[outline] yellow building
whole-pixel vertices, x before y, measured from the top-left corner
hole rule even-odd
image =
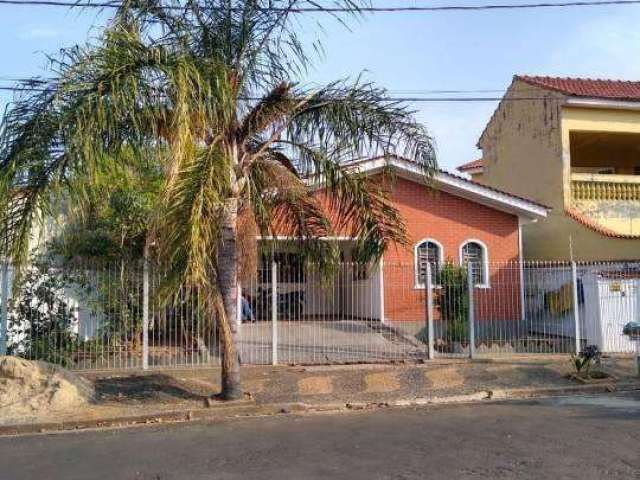
[[[478,146],[482,151],[482,158],[459,167],[460,171],[467,173],[477,182],[535,200],[553,208],[547,218],[523,227],[524,254],[527,259],[554,260],[620,260],[640,258],[640,82],[542,77],[516,76],[479,139]]]

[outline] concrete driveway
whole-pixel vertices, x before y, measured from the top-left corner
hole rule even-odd
[[[277,321],[278,347],[278,360],[282,363],[300,363],[309,364],[318,363],[349,362],[421,358],[426,355],[426,346],[415,339],[413,329],[417,328],[412,322],[408,322],[401,328],[390,328],[375,322],[370,322],[359,320],[330,319],[321,321]],[[272,331],[271,322],[243,323],[240,329],[240,353],[244,364],[271,364],[272,346]]]

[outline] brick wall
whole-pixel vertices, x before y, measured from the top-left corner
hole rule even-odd
[[[425,321],[426,314],[424,289],[415,287],[414,258],[414,244],[426,238],[434,239],[442,245],[444,261],[450,260],[459,265],[460,247],[465,241],[471,239],[480,240],[488,249],[490,289],[476,289],[476,318],[489,320],[518,319],[520,310],[519,270],[515,267],[502,267],[494,264],[519,261],[518,217],[514,216],[448,193],[429,189],[423,185],[397,177],[393,187],[392,200],[404,218],[411,243],[406,247],[391,245],[384,256],[384,290],[385,318],[390,321]],[[320,190],[317,194],[321,204],[327,201]],[[279,235],[287,235],[286,231],[279,231]]]
[[[431,190],[414,182],[397,178],[392,197],[395,204],[405,219],[412,244],[407,248],[391,246],[384,257],[385,317],[392,321],[419,321],[425,318],[424,289],[415,288],[413,246],[422,239],[430,238],[442,244],[444,261],[450,260],[459,265],[460,246],[468,239],[478,239],[486,245],[490,264],[497,262],[516,262],[519,258],[518,221],[517,217],[444,192]],[[476,290],[476,311],[478,317],[492,320],[503,319],[517,319],[520,314],[519,277],[518,268],[492,265],[489,272],[490,288]]]

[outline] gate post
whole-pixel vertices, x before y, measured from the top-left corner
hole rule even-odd
[[[575,261],[572,261],[571,264],[572,284],[573,304],[573,309],[575,329],[575,353],[579,354],[581,350],[580,327],[579,304],[578,292],[577,273],[577,266]]]
[[[272,343],[272,365],[278,365],[278,334],[277,325],[278,307],[277,284],[277,270],[278,266],[276,262],[272,261],[271,272],[271,299]]]
[[[146,257],[143,262],[143,297],[142,320],[143,333],[142,358],[142,364],[143,370],[148,370],[149,348],[149,263]]]
[[[0,311],[0,355],[6,355],[7,349],[8,325],[8,293],[9,281],[8,276],[9,270],[8,263],[5,259],[2,264],[1,292],[0,291],[1,296],[0,300],[1,304]]]
[[[426,263],[426,274],[425,285],[426,291],[427,321],[428,343],[428,359],[432,361],[435,357],[434,340],[434,330],[433,307],[433,289],[431,273],[431,266],[429,262]]]
[[[475,358],[475,321],[474,298],[474,287],[473,272],[471,263],[467,263],[467,273],[468,303],[469,310],[468,314],[469,330],[469,358]]]

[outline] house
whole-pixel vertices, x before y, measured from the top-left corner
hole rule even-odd
[[[493,319],[520,319],[522,314],[521,272],[517,263],[521,258],[521,229],[523,225],[543,219],[547,216],[548,207],[524,198],[498,190],[441,170],[435,173],[427,187],[421,166],[402,157],[368,159],[353,164],[354,169],[383,183],[389,169],[393,169],[394,179],[390,200],[405,220],[410,244],[407,248],[391,246],[384,254],[381,262],[367,272],[346,270],[338,273],[337,285],[332,289],[323,289],[319,278],[309,274],[292,279],[280,278],[280,292],[304,289],[306,300],[297,315],[304,317],[365,318],[381,320],[386,323],[415,321],[424,327],[425,305],[426,262],[431,263],[436,271],[446,261],[459,265],[471,263],[478,293],[477,309]],[[339,243],[345,263],[351,261],[350,250],[353,240],[339,236],[333,240]],[[285,242],[277,258],[286,263],[294,256],[287,256]],[[513,299],[508,304],[490,301],[499,297]]]
[[[545,220],[523,227],[524,254],[526,259],[595,261],[635,259],[640,253],[640,82],[527,76],[516,75],[477,143],[482,152],[482,158],[459,167],[459,171],[469,174],[474,181],[549,205],[553,210]]]
[[[472,180],[479,182],[482,176],[483,170],[483,159],[481,158],[461,165],[456,169],[460,172],[466,174],[470,176]]]

